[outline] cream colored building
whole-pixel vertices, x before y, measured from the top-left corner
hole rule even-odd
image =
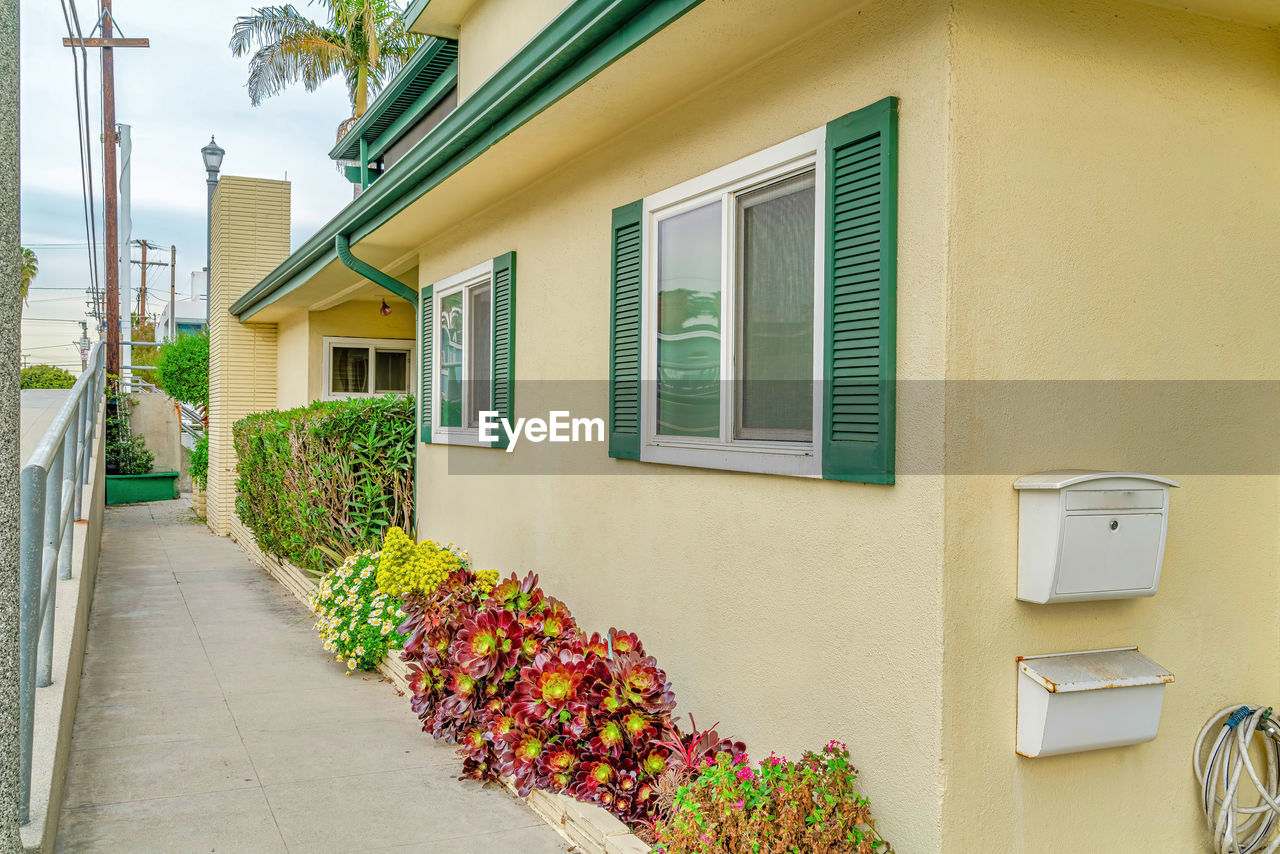
[[[1195,852],[1207,848],[1189,756],[1201,724],[1227,702],[1280,703],[1280,450],[1274,424],[1280,341],[1280,6],[1259,0],[871,0],[417,0],[407,13],[418,30],[436,35],[333,151],[365,191],[302,247],[232,281],[215,256],[209,315],[215,351],[212,413],[299,405],[334,393],[334,338],[376,354],[405,342],[425,440],[418,448],[418,535],[463,544],[483,567],[534,572],[588,627],[636,630],[672,678],[681,709],[745,741],[756,756],[847,741],[883,832],[900,852]],[[1066,468],[1145,472],[1174,478],[1162,583],[1152,598],[1037,605],[1017,601],[1018,474]],[[1173,672],[1156,740],[1140,745],[1032,760],[1015,754],[1017,656],[1133,645]],[[513,417],[547,417],[553,409],[609,421],[608,441],[479,448],[473,417],[487,406]],[[229,523],[229,441],[214,438],[209,491],[211,524]],[[225,179],[215,206],[215,232],[235,196],[263,200],[275,186]]]

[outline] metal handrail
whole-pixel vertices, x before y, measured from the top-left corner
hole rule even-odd
[[[82,518],[83,488],[87,482],[97,424],[98,405],[105,391],[105,348],[101,341],[91,350],[86,367],[22,470],[20,491],[19,678],[20,720],[20,823],[29,823],[35,700],[35,688],[51,686],[56,581],[70,579],[75,519]]]

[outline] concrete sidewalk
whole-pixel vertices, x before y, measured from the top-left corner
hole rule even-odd
[[[163,852],[379,852],[551,854],[569,849],[558,834],[504,790],[457,781],[460,765],[449,748],[421,732],[407,702],[377,676],[345,676],[343,666],[328,660],[311,628],[311,615],[228,539],[216,537],[192,518],[187,501],[108,508],[58,843],[58,851]]]

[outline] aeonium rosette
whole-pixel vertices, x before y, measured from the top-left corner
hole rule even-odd
[[[521,670],[511,706],[513,716],[523,726],[544,725],[575,728],[579,721],[583,721],[587,713],[586,697],[583,683],[590,671],[584,657],[568,648],[564,648],[554,655],[543,652],[528,666]]]
[[[450,653],[458,668],[477,679],[502,673],[515,664],[520,651],[520,642],[523,630],[512,612],[504,610],[479,612],[462,624],[450,648]]]

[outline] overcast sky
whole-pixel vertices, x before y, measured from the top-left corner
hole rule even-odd
[[[118,28],[126,37],[149,36],[151,48],[115,50],[117,121],[132,127],[132,238],[177,248],[178,291],[189,290],[190,273],[205,266],[206,184],[199,150],[213,133],[226,152],[223,174],[289,179],[292,184],[292,243],[296,247],[351,199],[352,189],[327,157],[337,125],[351,112],[340,79],[311,94],[298,87],[252,108],[244,87],[248,60],[233,58],[227,46],[236,16],[248,13],[254,0],[117,0],[113,5]],[[79,337],[79,325],[62,321],[84,319],[89,260],[85,240],[71,50],[60,43],[67,34],[59,3],[48,0],[21,0],[22,242],[38,254],[41,267],[24,314],[22,345],[29,362],[57,363],[78,373],[79,359],[71,340]],[[101,220],[100,52],[91,48],[89,79],[96,203]],[[77,0],[81,24],[86,34],[96,16],[96,0]],[[168,269],[153,267],[149,281],[168,299]],[[149,302],[148,313],[158,313],[162,306]],[[133,288],[139,283],[139,268],[134,265]],[[306,14],[320,10],[296,3]]]

